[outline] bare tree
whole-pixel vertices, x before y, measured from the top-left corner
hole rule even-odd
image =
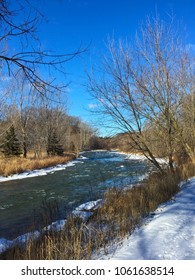
[[[194,163],[195,157],[195,93],[193,89],[188,96],[187,95],[182,105],[180,122],[179,127],[179,137],[180,145],[185,151],[185,152]],[[181,152],[183,155],[182,151]]]
[[[2,74],[14,77],[18,71],[22,71],[24,76],[35,89],[42,94],[43,94],[46,85],[48,91],[53,92],[53,90],[65,90],[66,85],[56,83],[56,79],[51,75],[51,71],[59,72],[65,74],[64,64],[68,61],[72,59],[77,55],[85,51],[80,47],[72,53],[68,54],[56,54],[50,50],[48,51],[43,50],[37,36],[37,30],[43,19],[43,15],[31,4],[29,0],[21,1],[14,1],[14,4],[6,0],[0,0],[0,24],[1,28],[0,35],[0,65]],[[50,73],[48,76],[42,74],[45,72]]]
[[[189,56],[187,55],[185,46],[182,41],[172,19],[168,24],[162,21],[157,16],[154,18],[147,18],[145,23],[140,30],[140,35],[133,44],[119,41],[117,45],[114,40],[109,40],[108,45],[110,56],[105,57],[102,66],[97,75],[93,72],[88,75],[88,89],[93,97],[99,102],[97,112],[103,116],[118,129],[128,133],[132,146],[138,151],[142,152],[158,169],[162,171],[150,142],[155,140],[150,137],[150,141],[148,141],[146,132],[149,127],[156,127],[159,135],[165,141],[166,153],[163,154],[169,158],[169,166],[172,171],[174,170],[173,157],[175,150],[175,145],[176,139],[180,137],[179,126],[179,113],[184,96],[188,94],[189,90],[188,74]]]
[[[40,105],[40,100],[43,98],[40,98],[40,94],[33,87],[29,85],[28,80],[24,77],[20,75],[17,75],[17,79],[13,84],[10,91],[10,103],[11,101],[15,105],[17,109],[17,113],[14,118],[13,123],[17,124],[18,132],[20,136],[20,140],[22,144],[23,157],[26,159],[29,146],[30,136],[30,131],[33,130],[32,126],[32,122],[33,108],[41,106]]]

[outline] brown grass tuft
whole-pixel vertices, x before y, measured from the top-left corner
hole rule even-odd
[[[73,159],[76,157],[72,154],[68,154],[70,155],[60,156],[46,157],[41,159],[25,158],[27,159],[15,157],[9,158],[0,158],[0,175],[5,176],[9,176],[14,174],[18,174],[27,171],[32,171],[30,170],[40,169],[57,165],[58,164],[64,164]]]

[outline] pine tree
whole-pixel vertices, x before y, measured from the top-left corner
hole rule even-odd
[[[51,135],[49,135],[48,139],[47,154],[50,155],[63,155],[63,148],[61,144],[60,145],[59,141],[57,137],[57,135],[54,131]]]
[[[8,131],[6,131],[5,139],[3,144],[2,147],[3,150],[1,151],[3,152],[5,156],[18,156],[22,153],[19,141],[16,136],[14,126],[12,125]]]

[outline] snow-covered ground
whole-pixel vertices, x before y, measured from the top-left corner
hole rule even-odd
[[[195,260],[195,177],[180,185],[182,190],[173,198],[168,202],[158,207],[159,208],[146,219],[141,227],[135,230],[133,234],[124,240],[122,243],[113,245],[108,248],[108,255],[100,255],[97,259],[128,260]]]

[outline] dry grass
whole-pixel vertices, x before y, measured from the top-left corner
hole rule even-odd
[[[27,242],[25,248],[17,244],[12,248],[0,255],[0,259],[5,259],[9,260],[13,259],[18,260],[34,260],[38,259],[45,260],[57,260],[62,259],[69,260],[73,260],[90,259],[91,256],[94,250],[97,250],[106,239],[106,231],[103,233],[94,228],[90,227],[79,218],[77,217],[69,217],[64,229],[59,232],[51,231],[47,233],[43,233],[38,240],[33,240],[33,238]]]
[[[180,168],[181,176],[183,180],[187,180],[187,179],[192,177],[195,176],[195,161],[193,162],[189,162],[185,164],[183,164]]]
[[[179,190],[178,185],[181,179],[179,171],[174,174],[167,172],[164,175],[157,173],[150,176],[147,182],[139,186],[134,187],[128,190],[124,190],[114,189],[106,193],[104,205],[97,211],[98,221],[104,221],[104,225],[105,224],[111,225],[111,229],[109,234],[111,237],[111,239],[119,238],[124,236],[132,232],[136,226],[140,224],[145,216],[154,211],[158,206],[160,204],[170,199]]]
[[[68,155],[60,156],[46,157],[39,159],[29,158],[25,158],[27,159],[17,157],[7,158],[0,158],[0,175],[5,176],[21,173],[25,171],[33,170],[38,169],[54,166],[58,164],[63,164],[75,158],[75,155],[71,154],[66,154]]]

